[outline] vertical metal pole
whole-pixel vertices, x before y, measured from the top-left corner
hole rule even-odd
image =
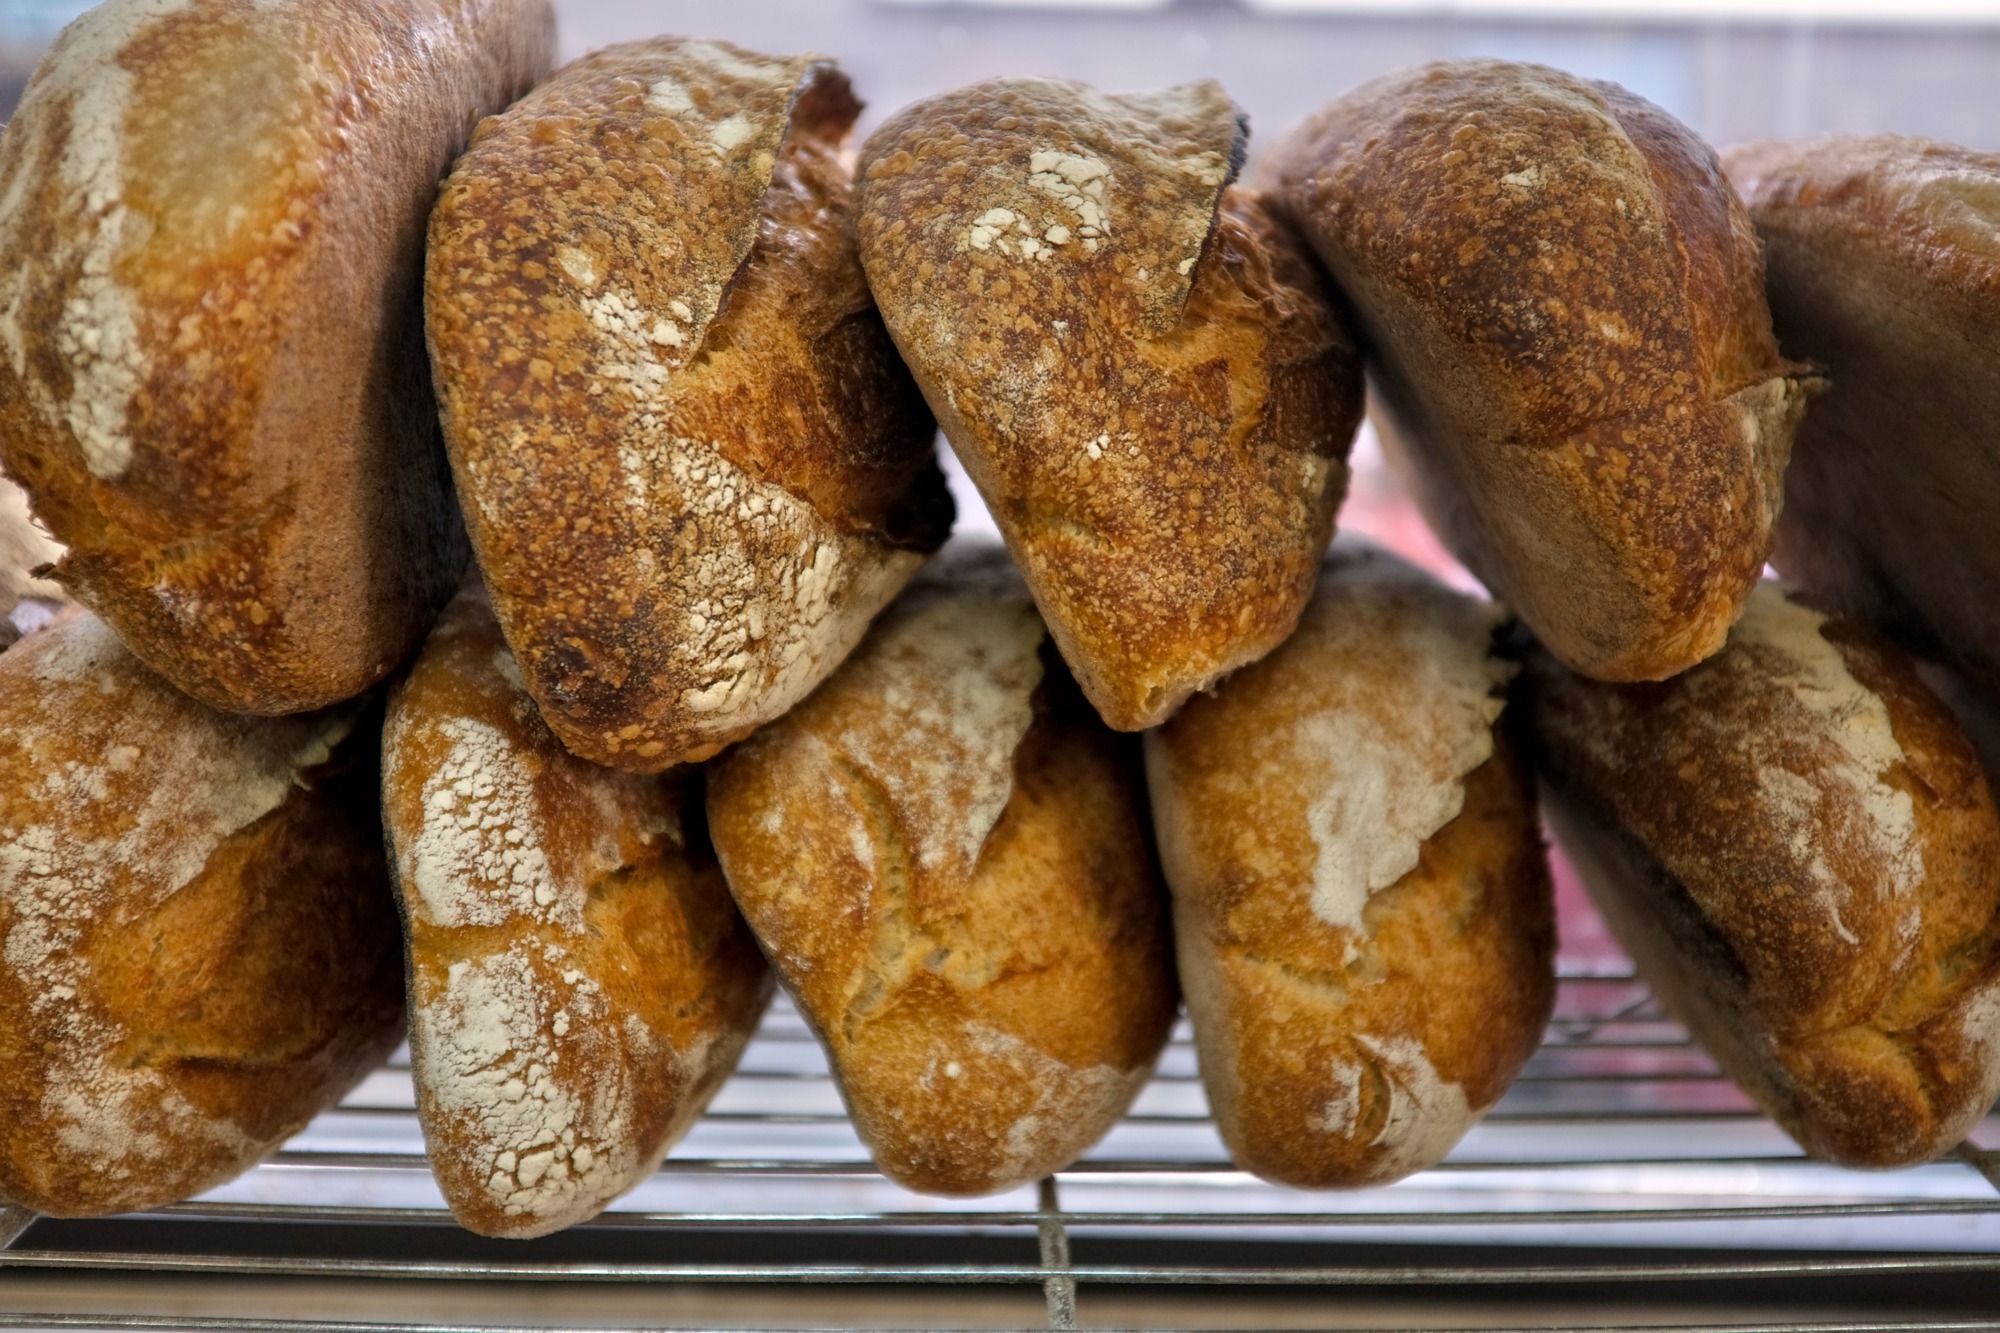
[[[1951,1155],[1971,1166],[1990,1184],[2000,1191],[2000,1164],[1996,1164],[1995,1157],[2000,1155],[1978,1148],[1968,1140],[1958,1145]]]
[[[1075,1278],[1070,1274],[1070,1258],[1068,1238],[1062,1221],[1055,1176],[1042,1178],[1038,1185],[1038,1233],[1041,1266],[1048,1273],[1043,1282],[1048,1314],[1048,1327],[1053,1330],[1074,1330],[1077,1326],[1077,1299]]]
[[[31,1210],[13,1205],[0,1205],[0,1251],[9,1248],[24,1234],[37,1218],[37,1214]]]

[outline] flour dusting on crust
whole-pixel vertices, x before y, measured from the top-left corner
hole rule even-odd
[[[683,572],[684,631],[674,648],[673,668],[694,682],[683,691],[680,702],[712,733],[735,733],[750,719],[780,716],[848,653],[866,630],[868,615],[888,601],[925,559],[915,552],[885,551],[869,539],[841,534],[810,505],[774,484],[758,482],[724,458],[718,448],[676,438],[663,450],[665,470],[687,521],[678,530],[670,564]]]
[[[1357,1034],[1355,1041],[1374,1057],[1376,1070],[1387,1086],[1391,1102],[1384,1124],[1372,1142],[1386,1151],[1375,1167],[1380,1179],[1398,1178],[1441,1161],[1475,1119],[1462,1087],[1440,1077],[1420,1043],[1405,1036],[1382,1039]]]
[[[655,1043],[642,1023],[635,1034],[604,1026],[612,1011],[601,988],[554,943],[534,953],[518,949],[451,963],[443,993],[413,1007],[412,1020],[425,1062],[420,1085],[436,1112],[455,1122],[491,1157],[485,1189],[507,1217],[553,1218],[580,1208],[588,1215],[629,1182],[639,1161],[631,1121],[632,1091],[624,1079],[625,1059],[592,1061],[594,1046],[643,1037],[635,1054],[643,1059]],[[566,1065],[589,1062],[599,1072],[587,1097],[578,1094]]]
[[[438,926],[496,925],[518,916],[582,927],[581,906],[574,895],[560,893],[543,846],[547,839],[535,798],[533,770],[520,748],[496,728],[470,717],[441,718],[435,729],[451,746],[443,759],[427,776],[423,788],[424,813],[420,830],[398,848],[398,868],[404,883],[414,886],[425,914]]]
[[[222,1160],[247,1160],[262,1150],[231,1121],[206,1116],[147,1063],[117,1057],[128,1030],[98,1002],[86,954],[94,938],[145,917],[199,875],[221,842],[280,807],[305,771],[324,763],[353,726],[352,711],[277,720],[215,713],[179,695],[136,663],[101,622],[81,613],[20,643],[4,658],[15,688],[36,699],[36,720],[11,735],[21,760],[43,766],[38,802],[49,818],[0,828],[0,912],[9,923],[0,947],[0,963],[19,985],[47,1059],[41,1111],[56,1142],[76,1157],[76,1167],[119,1182],[184,1170],[186,1156],[206,1142]],[[115,719],[107,722],[106,696],[120,696]]]
[[[1125,1072],[1103,1064],[1076,1070],[1008,1032],[973,1019],[962,1027],[963,1050],[970,1056],[1007,1067],[1012,1085],[1035,1090],[1035,1101],[1008,1125],[1001,1140],[1001,1159],[991,1174],[994,1180],[1019,1181],[1044,1166],[1050,1157],[1073,1149],[1077,1125],[1102,1123],[1122,1110],[1151,1075],[1150,1064]],[[990,1077],[981,1081],[993,1086],[1004,1085]]]
[[[1422,843],[1461,813],[1465,778],[1493,754],[1492,726],[1504,706],[1502,691],[1514,668],[1492,651],[1492,635],[1504,616],[1494,604],[1459,596],[1388,560],[1373,560],[1346,565],[1339,577],[1337,597],[1309,612],[1333,652],[1364,655],[1375,663],[1363,682],[1335,684],[1328,706],[1302,722],[1286,749],[1297,765],[1299,789],[1309,794],[1305,815],[1316,851],[1311,891],[1313,913],[1328,924],[1359,932],[1368,898],[1417,868]],[[1379,698],[1383,680],[1399,681],[1395,699]]]
[[[1046,631],[1025,591],[920,587],[885,614],[873,639],[846,667],[843,687],[880,702],[871,724],[848,729],[839,747],[886,791],[921,868],[963,881],[971,879],[986,841],[1012,797],[1014,755],[1033,720],[1032,697],[1043,676],[1039,650]]]
[[[1385,1182],[1430,1167],[1447,1155],[1476,1117],[1461,1086],[1440,1077],[1420,1042],[1406,1036],[1378,1038],[1356,1033],[1356,1060],[1335,1059],[1330,1070],[1332,1095],[1311,1125],[1339,1138],[1351,1139],[1360,1132],[1363,1106],[1362,1088],[1375,1076],[1390,1100],[1382,1124],[1368,1145],[1385,1150],[1370,1165],[1369,1178]]]
[[[163,19],[188,8],[188,0],[113,0],[90,11],[66,28],[40,68],[35,100],[9,128],[12,181],[0,183],[0,249],[11,249],[27,180],[56,128],[45,106],[67,107],[67,133],[59,151],[60,217],[58,249],[0,277],[0,347],[46,421],[71,432],[91,473],[105,479],[119,477],[130,464],[133,446],[127,423],[131,402],[149,367],[139,336],[140,309],[136,295],[113,271],[120,260],[149,233],[150,224],[126,206],[122,142],[135,78],[119,61],[123,50]],[[61,403],[26,364],[21,307],[29,287],[47,281],[46,272],[64,275],[68,293],[52,335],[70,373],[69,399]]]
[[[1925,874],[1913,798],[1883,779],[1905,761],[1884,701],[1851,674],[1839,649],[1820,632],[1827,617],[1789,599],[1779,585],[1765,581],[1752,592],[1726,652],[1686,679],[1690,718],[1707,718],[1700,701],[1706,692],[1749,680],[1797,719],[1760,728],[1731,728],[1712,742],[1739,751],[1756,772],[1758,808],[1792,856],[1834,934],[1851,944],[1861,943],[1842,917],[1855,888],[1826,858],[1824,831],[1860,840],[1872,850],[1867,862],[1883,867],[1882,885],[1891,896],[1911,904]],[[1813,741],[1808,772],[1798,772],[1798,747]],[[1902,917],[1904,932],[1915,932],[1919,918],[1913,911]]]

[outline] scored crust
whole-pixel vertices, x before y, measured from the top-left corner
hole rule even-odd
[[[1897,1166],[1929,1160],[1956,1144],[2000,1092],[2000,818],[1973,750],[1949,712],[1918,678],[1912,660],[1860,623],[1823,613],[1768,583],[1756,589],[1724,652],[1669,683],[1621,687],[1588,681],[1533,653],[1522,690],[1538,763],[1551,787],[1551,812],[1589,887],[1650,983],[1760,1105],[1814,1155],[1856,1166]]]
[[[888,326],[958,456],[985,498],[1062,653],[1105,722],[1123,731],[1158,724],[1195,691],[1275,647],[1290,632],[1307,597],[1346,482],[1345,456],[1360,414],[1359,354],[1307,253],[1251,193],[1232,187],[1246,138],[1242,115],[1213,82],[1146,96],[1107,96],[1073,83],[1024,79],[987,82],[919,103],[891,118],[863,145],[857,187],[861,259]]]
[[[950,506],[932,451],[933,423],[882,327],[856,261],[840,145],[859,109],[845,77],[824,59],[767,57],[720,43],[662,39],[608,48],[566,68],[505,115],[488,122],[449,180],[433,217],[427,289],[429,334],[447,438],[468,527],[501,624],[548,725],[580,757],[641,772],[706,757],[789,708],[835,667],[949,528]]]
[[[1606,679],[1662,679],[1719,649],[1768,556],[1790,439],[1818,382],[1779,356],[1764,299],[1762,261],[1746,216],[1706,146],[1666,113],[1614,85],[1580,80],[1542,66],[1476,59],[1436,64],[1376,79],[1326,107],[1282,141],[1268,170],[1275,202],[1309,239],[1351,303],[1375,355],[1369,374],[1426,514],[1458,556],[1572,668]]]
[[[109,0],[67,28],[38,66],[0,148],[0,456],[67,553],[56,576],[156,671],[214,707],[274,715],[351,698],[384,677],[412,651],[463,572],[466,554],[424,371],[420,301],[424,224],[439,181],[481,115],[512,100],[549,66],[554,22],[546,0],[385,0],[364,6],[230,0]]]
[[[1553,1001],[1554,906],[1527,765],[1496,728],[1511,667],[1493,652],[1499,608],[1454,593],[1380,553],[1341,551],[1329,562],[1294,638],[1146,737],[1148,776],[1164,865],[1173,894],[1180,969],[1208,1096],[1236,1164],[1264,1178],[1307,1189],[1386,1183],[1435,1164],[1502,1095],[1539,1040]]]
[[[460,1224],[483,1235],[532,1238],[587,1219],[652,1172],[731,1073],[772,992],[771,976],[729,896],[702,825],[699,778],[691,772],[645,777],[597,767],[569,755],[537,715],[481,587],[473,580],[447,609],[414,668],[392,698],[384,742],[383,802],[408,944],[413,1079],[430,1158],[441,1189]]]
[[[1881,136],[1748,146],[1723,155],[1765,244],[1774,323],[1786,350],[1827,364],[1834,386],[1803,424],[1785,480],[1786,503],[1772,560],[1787,580],[1884,630],[1914,650],[1950,657],[1991,689],[2000,688],[2000,573],[2000,396],[1991,369],[2000,357],[2000,156],[1919,139]]]
[[[249,1169],[380,1064],[402,1035],[403,1001],[396,931],[374,803],[374,713],[351,706],[305,717],[266,719],[220,714],[186,697],[134,659],[97,618],[74,608],[0,656],[0,1197],[51,1216],[84,1216],[148,1209],[196,1195]]]
[[[823,1044],[857,1130],[886,1175],[916,1190],[973,1195],[1009,1188],[1069,1165],[1119,1119],[1148,1078],[1176,1010],[1165,905],[1147,832],[1136,754],[1099,724],[1047,648],[1042,624],[1003,555],[993,551],[945,577],[923,579],[883,615],[848,663],[803,704],[716,761],[708,804],[718,851],[738,902]]]

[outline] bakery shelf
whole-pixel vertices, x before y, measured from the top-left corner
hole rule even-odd
[[[1734,1313],[1717,1328],[1999,1328],[2000,1276],[2000,1121],[1991,1120],[1949,1159],[1914,1171],[1863,1174],[1812,1163],[1758,1114],[1619,962],[1566,965],[1547,1038],[1510,1094],[1440,1167],[1385,1189],[1315,1194],[1269,1187],[1231,1169],[1208,1118],[1184,1024],[1130,1116],[1082,1163],[1037,1187],[978,1201],[909,1195],[874,1173],[845,1118],[816,1043],[782,997],[714,1106],[657,1174],[597,1221],[528,1245],[480,1241],[452,1225],[426,1170],[402,1054],[250,1175],[197,1200],[144,1215],[82,1223],[0,1215],[0,1327],[344,1330],[522,1326],[518,1315],[494,1323],[364,1322],[37,1310],[29,1274],[350,1282],[384,1295],[428,1284],[479,1282],[728,1289],[741,1297],[865,1286],[1039,1289],[1048,1327],[1075,1326],[1115,1292],[1230,1290],[1256,1310],[1259,1292],[1309,1293],[1334,1312],[1348,1299],[1418,1302],[1461,1327],[1484,1311],[1501,1320],[1532,1293],[1557,1293],[1600,1309],[1673,1298],[1683,1316],[1719,1299]],[[1796,1315],[1759,1324],[1743,1313],[1783,1306]]]

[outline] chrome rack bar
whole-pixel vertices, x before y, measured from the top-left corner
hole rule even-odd
[[[1991,1185],[2000,1191],[2000,1153],[1981,1149],[1967,1139],[1958,1145],[1950,1155],[1972,1167]]]
[[[1056,1177],[1052,1175],[1041,1179],[1038,1185],[1038,1211],[1037,1226],[1041,1265],[1049,1274],[1042,1283],[1048,1311],[1048,1327],[1053,1330],[1075,1330],[1077,1326],[1077,1297],[1076,1282],[1072,1273],[1068,1237],[1061,1214]]]
[[[551,1282],[791,1284],[913,1283],[1042,1285],[1052,1276],[1042,1265],[926,1264],[643,1264],[600,1261],[562,1263],[376,1259],[22,1250],[0,1253],[0,1273],[13,1269],[199,1274],[241,1277],[380,1278],[406,1280]],[[1352,1287],[1491,1286],[1592,1283],[1616,1284],[1760,1279],[1965,1274],[2000,1274],[2000,1254],[1924,1254],[1907,1256],[1631,1263],[1490,1266],[1458,1264],[1394,1267],[1346,1265],[1314,1267],[1073,1265],[1067,1271],[1074,1281],[1120,1285]]]
[[[0,1250],[7,1250],[22,1236],[37,1219],[38,1214],[29,1209],[13,1205],[0,1205]]]

